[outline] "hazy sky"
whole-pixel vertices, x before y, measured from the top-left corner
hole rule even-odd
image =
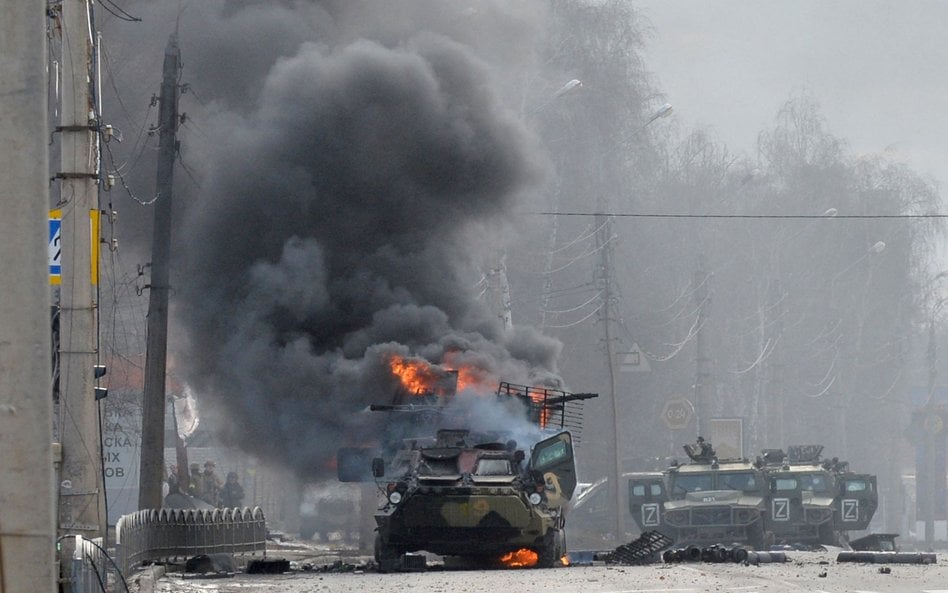
[[[847,141],[852,154],[888,151],[922,175],[934,177],[942,194],[948,186],[948,120],[944,104],[948,93],[948,52],[945,45],[948,32],[948,2],[941,0],[776,0],[635,0],[653,27],[646,55],[647,64],[685,129],[700,127],[728,145],[731,151],[752,156],[758,132],[773,126],[777,110],[793,93],[806,92],[821,105],[829,132]]]

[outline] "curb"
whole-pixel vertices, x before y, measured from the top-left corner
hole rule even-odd
[[[166,573],[166,567],[163,565],[151,565],[136,573],[129,581],[129,587],[131,591],[139,593],[154,593],[156,589],[156,583]]]

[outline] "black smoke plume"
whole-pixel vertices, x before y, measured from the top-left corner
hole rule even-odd
[[[555,363],[560,343],[523,326],[507,331],[477,297],[478,267],[490,246],[480,237],[495,236],[519,195],[536,180],[542,168],[523,125],[498,99],[497,80],[472,46],[440,32],[420,32],[375,20],[376,39],[360,38],[353,23],[369,3],[303,3],[244,3],[230,3],[215,22],[204,9],[196,19],[205,30],[192,61],[202,66],[185,74],[198,89],[202,72],[219,82],[205,96],[219,113],[205,128],[213,140],[202,145],[199,189],[192,190],[181,225],[175,232],[174,327],[185,335],[176,355],[180,372],[202,397],[212,397],[230,420],[229,440],[267,459],[284,461],[304,475],[315,476],[328,466],[338,446],[371,440],[362,410],[372,403],[389,403],[399,384],[387,364],[392,354],[422,358],[433,363],[474,364],[487,376],[525,384],[559,386]],[[211,68],[225,46],[252,43],[252,39],[225,36],[254,15],[268,15],[261,23],[270,37],[260,40],[261,55],[250,53],[246,69],[228,60],[226,68]],[[501,3],[477,2],[482,15],[503,11]],[[454,3],[400,2],[413,10],[436,7]],[[255,80],[263,56],[273,57],[263,77]],[[330,41],[309,39],[322,30]],[[288,36],[273,37],[285,24]]]

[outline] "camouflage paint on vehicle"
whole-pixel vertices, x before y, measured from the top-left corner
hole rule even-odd
[[[402,420],[423,414],[424,422],[407,422],[423,435],[402,439],[398,448],[381,448],[380,456],[367,461],[365,449],[343,449],[339,451],[339,480],[344,481],[367,481],[364,468],[371,467],[371,477],[386,497],[375,516],[377,527],[374,555],[382,571],[398,569],[399,559],[407,552],[424,551],[443,556],[456,556],[482,562],[498,561],[505,554],[527,550],[536,554],[538,567],[553,567],[565,553],[564,523],[567,506],[577,485],[572,431],[562,429],[579,416],[570,410],[570,404],[597,396],[501,383],[497,398],[523,402],[527,416],[539,429],[531,441],[539,439],[526,453],[508,433],[478,432],[462,428],[436,429],[441,420],[441,407],[389,406],[384,411],[396,412]]]
[[[434,444],[403,450],[383,477],[388,494],[387,501],[376,515],[378,530],[375,559],[382,565],[404,553],[423,550],[437,555],[494,558],[526,547],[537,553],[540,566],[553,566],[565,552],[562,533],[565,517],[563,510],[575,487],[575,471],[570,433],[564,432],[534,445],[529,463],[524,463],[524,452],[507,443],[493,441],[466,431],[441,430]]]

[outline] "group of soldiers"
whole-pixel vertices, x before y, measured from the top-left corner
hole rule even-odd
[[[183,493],[195,498],[202,500],[215,507],[222,508],[234,508],[243,506],[244,490],[240,483],[236,472],[229,472],[226,480],[223,484],[215,472],[215,463],[211,461],[206,461],[202,473],[200,464],[192,462],[188,476],[188,485],[186,493],[182,491],[177,466],[171,465],[168,479],[169,493]]]

